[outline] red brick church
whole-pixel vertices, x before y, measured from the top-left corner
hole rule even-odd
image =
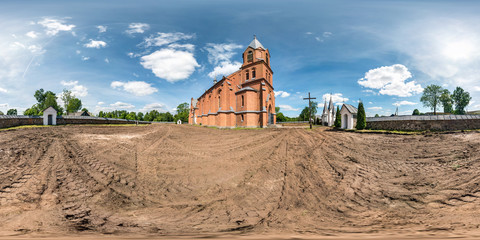
[[[197,99],[191,99],[189,118],[189,124],[200,124],[206,126],[229,127],[267,127],[267,125],[276,123],[275,108],[275,98],[272,77],[273,73],[270,66],[270,53],[255,37],[243,53],[243,64],[239,70],[226,77],[225,76],[219,81],[214,80],[214,84]]]

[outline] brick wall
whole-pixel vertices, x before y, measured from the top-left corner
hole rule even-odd
[[[74,124],[135,124],[136,121],[132,120],[119,119],[103,118],[96,117],[74,116],[57,116],[57,125]],[[26,125],[43,125],[43,116],[22,116],[24,115],[12,116],[2,115],[0,118],[0,128],[5,128]],[[138,122],[144,124],[148,124],[152,122],[140,121]]]
[[[480,115],[447,115],[425,116],[420,116],[397,116],[389,117],[367,118],[367,128],[377,130],[399,130],[403,131],[420,130],[448,131],[474,129],[480,129]]]

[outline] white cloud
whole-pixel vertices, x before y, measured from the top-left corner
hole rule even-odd
[[[97,103],[97,105],[102,105],[106,103],[100,101],[100,102]]]
[[[358,80],[358,83],[362,86],[375,89],[380,89],[379,93],[383,95],[389,95],[403,97],[408,97],[422,92],[423,88],[418,84],[414,81],[406,82],[404,81],[412,77],[411,73],[409,72],[408,68],[400,64],[396,64],[391,66],[385,66],[378,68],[369,70],[365,75],[365,77]]]
[[[167,108],[168,109],[166,105],[161,103],[151,103],[146,105],[141,109],[138,111],[143,112],[149,112],[153,110],[157,110],[159,112],[167,112]]]
[[[4,109],[8,108],[9,104],[7,103],[3,103],[5,104],[0,104],[0,108],[6,108]],[[6,114],[5,112],[4,114]]]
[[[80,54],[82,52],[80,50],[76,50],[76,54]]]
[[[34,31],[30,31],[25,34],[26,36],[34,39],[38,37],[38,33]]]
[[[279,105],[281,111],[299,111],[299,110],[298,108],[294,108],[289,105]]]
[[[332,94],[325,94],[322,96],[322,100],[325,101],[327,101],[327,105],[329,103],[330,99],[331,97],[333,102],[333,103],[338,104],[336,105],[341,104],[348,101],[349,99],[345,97],[344,98],[342,93],[336,93]]]
[[[172,83],[188,78],[195,70],[195,68],[200,66],[194,57],[193,53],[186,51],[181,51],[167,48],[165,49],[158,50],[148,55],[141,57],[141,64],[144,68],[149,69],[158,77],[166,80]]]
[[[182,40],[186,40],[191,39],[195,37],[195,34],[187,34],[179,32],[171,33],[165,33],[159,32],[155,34],[157,35],[152,35],[145,39],[144,43],[145,47],[156,46],[162,46],[166,45]],[[190,47],[194,45],[189,44],[189,48]],[[171,47],[175,47],[175,44],[174,46]]]
[[[370,107],[367,109],[372,110],[382,110],[382,107]]]
[[[144,96],[152,94],[158,91],[157,89],[151,86],[151,84],[141,81],[133,81],[125,82],[115,81],[111,83],[111,87],[115,89],[119,88],[123,88],[124,91],[134,94],[136,96]]]
[[[73,93],[72,94],[76,96],[77,97],[84,97],[88,95],[88,90],[85,86],[81,85],[78,84],[78,81],[60,81],[61,85],[71,88],[67,90],[69,90]]]
[[[122,110],[127,109],[131,109],[135,108],[135,106],[131,104],[127,103],[119,102],[115,102],[117,103],[111,104],[110,105],[112,108]]]
[[[145,23],[131,23],[128,28],[130,28],[124,32],[131,34],[139,33],[143,33],[150,28],[150,25]]]
[[[90,59],[90,57],[84,56],[83,55],[81,59],[83,60],[81,61],[86,61]]]
[[[279,96],[280,97],[285,98],[290,96],[290,93],[283,91],[274,91],[275,97]]]
[[[39,24],[46,28],[45,32],[46,30],[47,35],[52,36],[54,36],[58,34],[58,32],[63,31],[72,31],[72,29],[76,26],[72,24],[68,25],[64,24],[65,22],[66,21],[57,19],[49,18],[44,18],[43,20],[38,22],[38,24]]]
[[[1,92],[6,93],[9,92],[5,89],[4,88],[0,88],[0,93],[3,93]]]
[[[226,44],[228,43],[219,44],[211,43],[207,43],[207,45],[205,49],[208,53],[208,59],[211,64],[218,64],[219,62],[230,61],[232,57],[236,54],[235,50],[242,48],[242,45],[240,45],[232,43]]]
[[[107,26],[104,26],[100,25],[95,27],[98,28],[100,34],[101,33],[108,31],[107,30]]]
[[[110,62],[108,58],[106,58],[103,60],[107,63],[109,63]]]
[[[107,43],[103,41],[99,40],[98,41],[96,40],[90,39],[90,42],[89,42],[83,45],[88,48],[95,48],[100,49],[98,48],[106,47],[107,45]]]
[[[194,51],[195,47],[195,45],[191,44],[180,44],[175,43],[168,45],[169,48],[176,49],[183,49],[191,52]]]
[[[398,101],[392,104],[392,105],[396,106],[409,105],[416,105],[417,103],[406,101]]]
[[[311,32],[306,32],[305,34],[310,35],[314,34]]]
[[[330,32],[325,32],[321,35],[325,38],[327,38],[332,36],[333,34]]]
[[[220,78],[223,76],[227,76],[232,73],[236,71],[240,68],[242,64],[239,62],[233,62],[233,63],[225,61],[226,62],[221,62],[220,65],[215,67],[212,72],[211,72],[207,75],[211,78],[216,78],[214,77]]]
[[[225,43],[219,44],[211,43],[207,43],[207,45],[204,49],[208,52],[208,60],[210,64],[216,65],[213,70],[213,71],[208,74],[209,78],[214,78],[216,76],[227,76],[232,73],[236,71],[241,67],[241,63],[237,61],[231,61],[231,58],[236,54],[235,50],[242,48],[242,45],[231,43]]]

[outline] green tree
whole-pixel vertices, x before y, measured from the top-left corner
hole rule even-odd
[[[335,119],[334,126],[336,128],[340,128],[341,126],[341,118],[340,109],[338,105],[337,107]]]
[[[356,128],[358,130],[362,130],[366,128],[366,116],[364,106],[362,101],[360,101],[358,107],[357,119]]]
[[[172,122],[174,121],[174,117],[170,112],[166,112],[165,115],[165,121],[168,122]],[[188,119],[188,114],[187,116],[187,121]]]
[[[414,109],[413,113],[411,114],[414,115],[420,115],[420,111],[418,109]]]
[[[39,106],[36,105],[32,106],[33,107],[27,109],[24,111],[24,115],[31,116],[36,116],[40,115],[38,108],[38,107]]]
[[[82,103],[80,99],[76,98],[75,95],[73,95],[71,91],[64,89],[62,94],[61,97],[61,98],[64,103],[65,110],[67,114],[70,113],[78,112],[82,107]]]
[[[469,93],[465,91],[460,87],[456,87],[452,95],[452,98],[455,105],[455,113],[458,114],[465,114],[465,107],[468,106],[469,103],[472,98]]]
[[[190,109],[189,104],[185,102],[186,103],[182,103],[177,106],[177,113],[174,117],[174,121],[176,122],[180,119],[183,122],[188,122],[189,113]]]
[[[1,111],[0,110],[0,115],[4,115],[5,114]]]
[[[375,114],[375,117],[380,117],[379,114]]]
[[[279,112],[276,114],[276,118],[277,122],[286,122],[287,120],[285,116],[284,117],[283,113]]]
[[[7,115],[17,115],[17,109],[10,109],[7,111]]]
[[[82,107],[81,112],[86,112],[84,111],[89,112],[87,108],[83,108]]]
[[[45,109],[51,106],[52,107],[56,110],[58,115],[61,115],[63,112],[63,108],[59,106],[56,100],[57,100],[56,94],[50,91],[44,91],[44,89],[40,89],[35,92],[34,96],[38,102],[30,108],[26,110],[24,114],[27,115],[33,114],[36,115],[41,115],[44,109]],[[25,113],[30,113],[28,114]]]
[[[423,94],[420,100],[426,108],[427,107],[428,107],[434,111],[434,115],[436,115],[436,111],[437,107],[439,107],[441,103],[440,98],[443,91],[442,87],[437,85],[432,84],[432,85],[427,86],[424,90]]]
[[[315,114],[317,113],[318,103],[313,101],[311,103],[311,107],[309,108],[308,106],[303,109],[299,116],[299,120],[302,121],[309,121],[310,117],[314,118]]]
[[[58,106],[57,99],[56,95],[52,93],[49,93],[47,92],[43,106],[42,111],[51,106],[52,107],[57,111],[57,115],[62,115],[63,109],[62,107]]]
[[[280,107],[275,107],[275,112],[278,113],[280,112]]]
[[[80,99],[73,97],[69,102],[66,108],[67,113],[71,113],[78,112],[82,107],[82,103]]]
[[[130,120],[136,120],[136,113],[135,112],[131,112],[126,115],[125,119]]]
[[[452,109],[453,101],[453,100],[451,95],[448,89],[443,89],[442,93],[440,97],[440,102],[442,103],[444,111],[444,113],[453,113],[453,107]]]
[[[138,112],[137,114],[137,118],[136,119],[140,121],[143,121],[144,119],[144,114],[142,112]]]

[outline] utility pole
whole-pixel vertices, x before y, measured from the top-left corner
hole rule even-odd
[[[311,101],[312,99],[316,99],[315,97],[311,97],[310,95],[310,91],[308,94],[308,98],[303,98],[305,100],[307,100],[308,99],[309,103],[309,117],[310,129],[312,129],[312,118],[311,114],[312,116]]]

